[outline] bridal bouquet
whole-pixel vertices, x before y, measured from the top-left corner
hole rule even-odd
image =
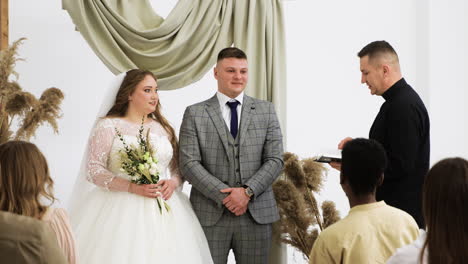
[[[155,151],[152,147],[149,140],[149,128],[144,138],[143,133],[143,126],[144,118],[143,120],[138,133],[137,140],[138,145],[128,145],[125,141],[120,131],[116,127],[115,129],[118,136],[124,147],[125,148],[119,151],[121,163],[120,170],[128,174],[132,183],[141,184],[156,184],[159,180],[159,172],[157,166],[158,161],[155,155]],[[159,195],[156,199],[161,214],[164,207],[166,211],[170,211],[170,207]]]

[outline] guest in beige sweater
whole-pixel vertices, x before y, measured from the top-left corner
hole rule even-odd
[[[44,221],[54,232],[56,236],[58,245],[70,264],[76,264],[75,243],[74,238],[65,209],[51,208],[50,205],[56,200],[53,195],[53,181],[50,175],[46,159],[37,147],[32,143],[21,141],[10,141],[0,145],[0,210],[31,217]],[[42,204],[44,200],[49,200],[51,204],[47,205]]]

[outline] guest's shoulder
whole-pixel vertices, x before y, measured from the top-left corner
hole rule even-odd
[[[66,224],[70,221],[69,220],[68,214],[66,210],[62,208],[48,208],[41,220],[46,221],[44,222],[52,223],[60,225]]]
[[[42,233],[44,233],[47,229],[47,225],[40,220],[30,217],[7,212],[0,211],[0,236],[4,238],[8,238],[9,237],[16,240],[20,240],[23,238],[34,238],[38,239]]]
[[[63,208],[54,208],[53,212],[52,213],[53,216],[60,219],[68,219],[68,215],[67,211]]]
[[[416,231],[418,230],[418,226],[416,222],[413,217],[406,212],[398,208],[389,205],[385,205],[384,211],[387,212],[382,214],[387,220],[392,222],[394,224],[406,225],[407,226],[412,227],[413,230]]]
[[[387,211],[389,213],[397,215],[400,217],[407,218],[413,218],[408,213],[400,209],[390,205],[386,204],[382,207],[382,210]]]
[[[346,218],[340,220],[324,229],[320,234],[321,239],[324,241],[330,242],[332,243],[336,243],[342,240],[343,236],[345,236],[348,231],[352,230],[354,229],[350,229],[350,225],[349,221],[347,217],[344,217]]]

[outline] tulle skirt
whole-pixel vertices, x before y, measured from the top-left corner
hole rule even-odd
[[[78,259],[80,263],[90,264],[97,263],[125,264],[132,263],[144,264],[155,263],[173,264],[188,263],[198,263],[202,264],[213,263],[205,236],[197,218],[186,195],[177,189],[167,202],[171,208],[169,212],[163,211],[161,215],[156,199],[148,198],[129,193],[106,191],[96,187],[86,198],[89,202],[72,221],[76,237],[78,250]]]

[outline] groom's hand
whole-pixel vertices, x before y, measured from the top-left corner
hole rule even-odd
[[[243,187],[239,187],[241,188],[230,188],[222,189],[221,192],[224,193],[229,193],[229,195],[223,200],[223,204],[233,213],[237,216],[239,216],[245,213],[250,199],[245,193],[245,191]]]

